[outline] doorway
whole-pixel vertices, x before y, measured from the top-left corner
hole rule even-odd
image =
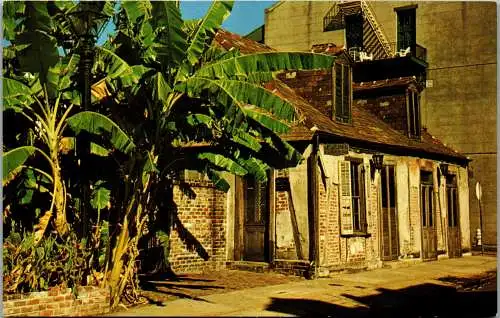
[[[422,232],[422,260],[433,260],[437,259],[437,236],[435,222],[435,215],[434,208],[435,210],[433,187],[433,174],[429,171],[421,171],[420,175],[421,179],[421,189],[420,193]]]
[[[264,262],[268,261],[269,221],[269,182],[259,182],[253,177],[239,178],[237,183],[236,202],[237,209],[236,218],[236,225],[235,260],[247,261]]]
[[[388,165],[382,167],[381,174],[381,189],[380,194],[381,198],[382,228],[382,260],[386,261],[397,260],[399,255],[399,246],[398,223],[396,204],[396,188],[395,169],[393,165]]]

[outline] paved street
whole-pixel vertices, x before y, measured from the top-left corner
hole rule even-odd
[[[333,317],[363,317],[367,316],[402,317],[491,317],[496,315],[497,294],[496,289],[496,258],[485,256],[469,256],[456,259],[445,259],[433,262],[419,263],[404,267],[380,269],[349,274],[337,274],[330,278],[311,280],[301,280],[283,284],[246,289],[197,297],[190,299],[179,299],[158,304],[141,306],[110,314],[110,316],[284,316],[327,315]]]

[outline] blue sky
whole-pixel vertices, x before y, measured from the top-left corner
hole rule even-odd
[[[248,1],[238,0],[240,1],[235,1],[232,12],[228,19],[224,22],[223,27],[227,30],[241,35],[245,35],[264,23],[264,10],[278,1]],[[211,4],[211,1],[198,1],[181,1],[181,8],[182,18],[185,20],[202,18]],[[107,35],[113,31],[115,25],[109,24],[98,41],[98,45],[106,41]]]
[[[235,1],[232,12],[228,19],[224,22],[223,27],[229,31],[242,35],[246,35],[260,25],[264,24],[264,10],[278,1],[239,1]],[[181,11],[184,19],[202,18],[211,2],[209,1],[181,1]]]

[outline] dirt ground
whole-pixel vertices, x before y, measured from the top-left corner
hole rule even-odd
[[[141,279],[142,295],[147,298],[149,303],[159,303],[181,298],[186,298],[196,300],[202,296],[214,294],[225,293],[237,290],[288,283],[304,280],[304,278],[283,275],[272,273],[260,273],[232,270],[221,270],[219,271],[213,271],[196,274],[185,274],[174,277],[150,277]]]

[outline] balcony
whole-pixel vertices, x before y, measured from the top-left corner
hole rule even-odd
[[[391,42],[390,45],[393,52],[395,52],[395,57],[400,57],[409,56],[416,57],[414,58],[421,60],[419,61],[427,62],[427,49],[419,44],[415,44],[413,48],[410,46],[406,48],[401,48],[402,46],[397,44],[399,43],[397,42]],[[408,51],[406,50],[409,49]]]

